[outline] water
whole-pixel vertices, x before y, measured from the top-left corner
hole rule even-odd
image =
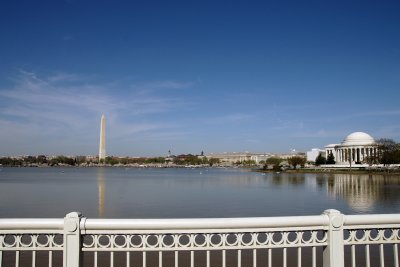
[[[400,176],[394,176],[346,174],[265,174],[236,169],[156,169],[114,168],[1,168],[0,173],[0,218],[53,217],[60,218],[70,211],[80,211],[88,218],[172,218],[280,216],[305,215],[317,215],[329,208],[337,209],[346,214],[373,213],[400,213]]]

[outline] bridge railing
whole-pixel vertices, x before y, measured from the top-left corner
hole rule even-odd
[[[400,241],[400,214],[382,215],[344,215],[335,210],[326,210],[323,214],[315,216],[248,218],[180,219],[92,219],[86,218],[75,212],[66,215],[65,219],[0,219],[0,266],[8,266],[8,261],[12,261],[13,266],[20,266],[21,258],[20,252],[25,254],[23,261],[29,261],[29,266],[43,266],[43,259],[50,266],[63,266],[67,267],[86,266],[240,266],[315,266],[333,267],[354,266],[399,266],[398,245]],[[62,252],[62,259],[57,263],[53,258],[53,253]],[[38,252],[47,256],[37,257]],[[8,253],[5,258],[2,254]]]

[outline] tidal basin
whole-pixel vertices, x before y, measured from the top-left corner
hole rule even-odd
[[[5,218],[59,218],[72,211],[80,211],[85,216],[93,218],[205,218],[228,217],[255,217],[317,215],[330,208],[339,210],[344,214],[367,214],[400,213],[400,176],[348,174],[329,174],[259,173],[246,170],[209,168],[192,169],[188,168],[177,169],[113,168],[0,168],[0,217]]]
[[[86,266],[244,266],[317,266],[332,267],[355,266],[399,266],[400,180],[398,176],[347,174],[261,173],[238,169],[191,168],[173,169],[101,168],[1,168],[0,176],[0,266],[62,266],[67,267]],[[77,214],[69,211],[82,211],[84,218]],[[1,218],[33,218],[29,219],[5,219]],[[387,215],[373,215],[385,213],[398,213]]]

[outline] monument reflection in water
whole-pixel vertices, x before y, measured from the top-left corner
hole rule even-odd
[[[398,211],[392,211],[388,213],[394,213],[399,212],[400,196],[400,175],[394,175],[359,174],[317,174],[311,176],[302,174],[282,174],[278,175],[274,175],[271,182],[275,184],[297,185],[301,185],[313,188],[326,189],[326,193],[328,197],[337,200],[345,200],[350,209],[357,213],[370,213],[373,211],[378,210],[376,213],[384,213],[379,211],[380,209],[389,210],[394,207]]]
[[[380,205],[384,204],[389,205],[398,205],[397,203],[400,199],[400,178],[397,176],[369,175],[347,174],[336,174],[332,177],[326,179],[328,194],[329,196],[344,199],[353,210],[357,212],[364,213],[371,211],[374,205]]]
[[[97,175],[98,195],[98,216],[99,218],[103,218],[105,213],[105,192],[106,188],[105,183],[105,169],[103,168],[98,168],[97,171]]]

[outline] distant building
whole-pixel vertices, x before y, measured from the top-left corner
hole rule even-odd
[[[378,146],[376,142],[373,137],[366,133],[362,132],[354,132],[346,137],[340,144],[330,144],[325,147],[326,156],[333,153],[336,163],[342,165],[347,164],[351,164],[362,163],[369,157],[377,157],[378,153]]]
[[[170,150],[168,150],[168,153],[166,157],[165,156],[165,161],[168,162],[172,163],[174,160],[176,156],[174,154],[173,156]]]
[[[315,161],[319,154],[321,154],[327,158],[331,154],[333,155],[336,163],[336,165],[341,165],[360,164],[365,163],[367,158],[376,158],[378,155],[378,145],[374,138],[368,134],[364,132],[354,132],[347,136],[341,143],[337,144],[330,144],[325,146],[323,150],[316,148],[314,148],[307,152],[307,161]]]
[[[87,155],[86,158],[87,161],[91,161],[92,159],[92,161],[96,159],[96,156],[94,155]]]
[[[258,164],[262,161],[264,161],[274,155],[267,153],[260,153],[240,152],[225,152],[221,153],[211,153],[206,156],[208,158],[216,158],[220,160],[221,164],[230,165],[232,165],[237,162],[240,162],[252,160],[257,164]]]
[[[295,156],[299,156],[306,157],[306,153],[302,152],[296,152],[295,150],[290,153],[280,154],[275,155],[273,156],[278,157],[282,159],[288,159]]]
[[[312,151],[307,151],[306,153],[306,157],[307,161],[311,162],[315,162],[317,157],[321,154],[325,157],[325,150],[323,150],[318,148],[314,148],[312,149],[310,150]]]

